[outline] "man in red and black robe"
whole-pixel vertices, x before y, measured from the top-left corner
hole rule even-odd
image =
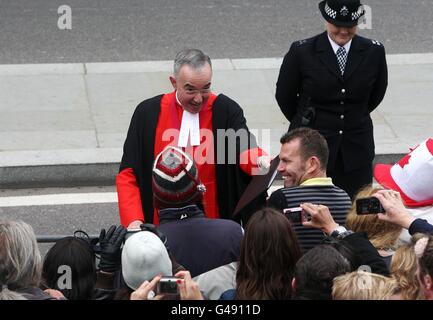
[[[203,204],[206,216],[210,218],[231,218],[238,201],[253,176],[268,166],[269,160],[266,153],[257,146],[254,136],[250,134],[241,107],[234,101],[222,94],[217,96],[211,92],[212,69],[210,59],[199,50],[189,49],[179,52],[175,59],[174,74],[170,79],[175,91],[143,101],[137,107],[132,117],[125,144],[119,173],[116,178],[121,224],[130,228],[138,227],[142,222],[158,224],[158,215],[153,206],[152,181],[152,173],[154,158],[168,145],[181,147],[192,156],[196,163],[200,180],[206,187]],[[244,224],[252,212],[265,203],[264,194],[244,209],[239,216]],[[240,133],[236,139],[226,137]]]

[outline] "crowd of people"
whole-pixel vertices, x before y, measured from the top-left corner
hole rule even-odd
[[[327,177],[311,178],[309,174],[303,174],[301,179],[277,191],[283,195],[278,203],[271,194],[267,205],[253,213],[245,226],[228,219],[213,219],[206,216],[203,210],[203,188],[193,159],[179,148],[168,146],[158,156],[152,171],[154,205],[159,216],[160,225],[145,223],[134,229],[116,226],[101,230],[99,238],[90,240],[82,232],[57,241],[42,260],[32,227],[23,221],[0,221],[0,300],[17,299],[45,300],[56,299],[85,300],[155,300],[165,299],[204,300],[287,300],[291,299],[306,300],[398,300],[433,299],[433,225],[426,220],[414,216],[407,207],[415,205],[406,202],[400,191],[367,186],[358,193],[352,206],[347,205],[347,193],[328,183]],[[291,180],[284,170],[300,160],[306,172],[315,172],[320,166],[320,152],[315,152],[314,145],[326,148],[322,136],[312,129],[300,128],[291,133],[296,144],[285,135],[282,139],[279,169],[285,179]],[[356,199],[361,199],[371,196],[380,202],[381,210],[376,214],[358,214]],[[300,206],[299,221],[281,205],[282,201],[296,201],[287,205]],[[426,161],[425,157],[418,159],[416,149],[410,153],[411,161]],[[408,232],[412,237],[405,243],[404,232]],[[290,197],[286,197],[284,192],[297,191]],[[346,196],[334,197],[335,190]],[[285,158],[289,144],[291,157]],[[308,144],[300,143],[305,138],[310,139]],[[433,145],[431,139],[423,143]],[[342,207],[347,215],[341,216]],[[433,159],[431,147],[429,160]],[[179,192],[179,182],[183,187]]]
[[[173,74],[169,79],[175,91],[143,101],[134,112],[124,146],[124,152],[116,182],[119,202],[120,225],[102,229],[98,239],[89,239],[83,231],[57,241],[42,259],[32,227],[23,221],[0,221],[0,300],[162,300],[402,300],[433,299],[433,139],[426,139],[395,165],[378,164],[373,170],[374,147],[372,122],[369,114],[382,102],[387,86],[387,71],[384,48],[380,43],[356,35],[358,21],[365,13],[358,0],[324,0],[318,5],[326,22],[326,33],[293,43],[283,62],[277,83],[276,99],[284,115],[291,123],[289,131],[282,136],[277,170],[284,182],[284,187],[269,195],[263,189],[253,201],[237,211],[236,206],[255,175],[267,175],[272,160],[250,133],[241,107],[227,96],[211,92],[212,66],[210,58],[198,49],[183,50],[175,57]],[[361,212],[358,200],[370,200],[372,212]],[[378,185],[372,186],[373,173]]]

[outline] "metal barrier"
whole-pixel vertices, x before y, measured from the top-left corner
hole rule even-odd
[[[67,237],[72,236],[74,235],[37,235],[36,238],[38,243],[54,243],[61,239]],[[88,238],[89,240],[98,239],[99,237],[99,235],[89,235]]]

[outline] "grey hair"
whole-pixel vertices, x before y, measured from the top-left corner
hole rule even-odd
[[[174,62],[174,75],[177,76],[182,66],[187,65],[191,67],[196,70],[202,68],[207,62],[212,68],[211,60],[209,56],[205,54],[200,50],[196,49],[184,49],[176,54]]]
[[[0,221],[0,300],[25,299],[22,295],[12,290],[22,288],[33,286],[38,287],[41,279],[42,260],[33,229],[30,225],[22,221]]]

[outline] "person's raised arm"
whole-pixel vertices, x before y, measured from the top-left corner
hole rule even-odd
[[[378,214],[378,219],[392,223],[407,229],[411,235],[417,233],[426,233],[433,234],[433,225],[429,224],[426,220],[414,218],[404,205],[399,192],[391,190],[381,190],[376,193],[373,196],[379,199],[383,208],[385,212]]]

